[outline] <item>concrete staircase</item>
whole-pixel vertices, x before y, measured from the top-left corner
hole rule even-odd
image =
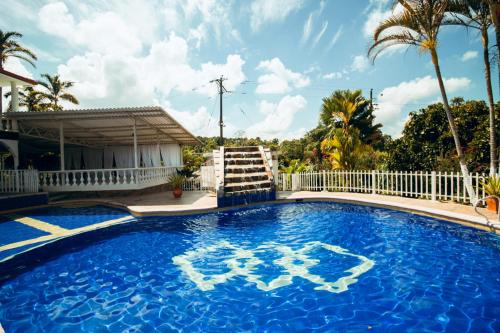
[[[258,201],[275,200],[275,192],[273,175],[270,164],[266,156],[264,148],[259,146],[247,146],[245,147],[222,147],[216,155],[214,151],[214,160],[219,176],[219,185],[217,193],[219,207],[231,206],[247,204]]]

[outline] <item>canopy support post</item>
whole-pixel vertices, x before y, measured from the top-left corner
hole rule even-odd
[[[63,171],[65,170],[65,165],[64,146],[64,130],[63,121],[60,121],[59,126],[59,133],[60,153],[60,170]]]
[[[138,162],[137,147],[137,134],[136,125],[136,121],[134,118],[133,133],[134,153],[134,166],[137,170],[138,166]]]

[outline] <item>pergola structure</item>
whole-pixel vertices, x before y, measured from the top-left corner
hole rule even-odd
[[[20,145],[15,147],[14,155],[24,154],[23,149],[37,147],[59,156],[59,169],[55,170],[55,165],[45,171],[39,170],[40,187],[47,191],[87,191],[140,189],[167,183],[169,177],[183,166],[181,145],[199,145],[198,139],[181,125],[161,107],[127,107],[123,108],[89,109],[34,112],[6,112],[2,117],[3,131],[0,131],[4,138],[0,137],[0,142],[5,143],[5,137],[9,136]]]
[[[130,107],[128,108],[114,108],[34,112],[8,112],[6,115],[8,119],[13,121],[13,125],[21,137],[50,141],[59,143],[61,170],[65,170],[64,148],[65,144],[69,144],[93,148],[103,148],[107,146],[124,145],[134,145],[134,167],[139,168],[138,145],[162,144],[173,144],[186,145],[199,144],[198,139],[181,125],[164,110],[160,107]]]

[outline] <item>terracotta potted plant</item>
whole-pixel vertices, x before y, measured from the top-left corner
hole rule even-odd
[[[185,177],[179,174],[178,174],[171,176],[169,179],[169,183],[172,188],[174,197],[179,199],[182,195],[182,187],[185,181]]]
[[[493,176],[485,179],[483,183],[484,189],[488,196],[496,196],[500,197],[500,177]],[[486,202],[488,210],[492,210],[493,211],[498,212],[498,209],[499,203],[497,198],[492,197],[487,199],[486,198]]]

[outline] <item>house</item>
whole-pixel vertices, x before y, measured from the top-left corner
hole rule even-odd
[[[183,166],[182,145],[200,144],[196,137],[188,131],[161,107],[137,107],[31,112],[19,111],[17,87],[35,85],[35,81],[0,69],[0,85],[12,87],[11,111],[2,114],[0,121],[0,149],[9,152],[9,159],[3,158],[3,170],[0,170],[0,192],[33,192],[35,182],[44,191],[56,192],[61,191],[93,191],[141,189],[166,183],[170,175]]]

